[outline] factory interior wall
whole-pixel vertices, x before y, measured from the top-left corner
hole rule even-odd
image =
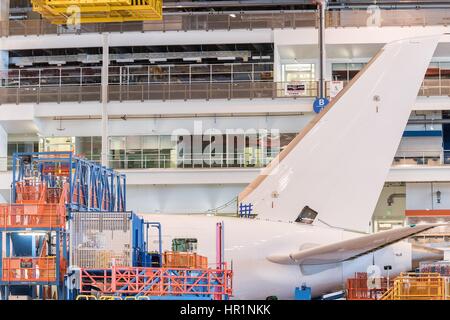
[[[144,186],[131,185],[127,186],[127,209],[136,212],[137,214],[152,213],[182,214],[191,213],[195,214],[202,213],[207,213],[208,210],[216,208],[225,204],[232,200],[246,186],[238,184],[228,184],[226,185],[215,184],[211,185],[142,185]],[[236,212],[236,205],[235,203],[220,212],[227,213]]]
[[[388,198],[393,194],[405,194],[406,190],[404,185],[398,184],[386,184],[381,193],[374,212],[373,219],[373,230],[377,232],[380,228],[380,224],[385,224],[400,223],[404,220],[405,216],[404,214],[405,210],[405,197],[394,197],[394,201],[389,207],[388,202]]]
[[[406,210],[446,210],[450,209],[450,183],[446,182],[437,183],[430,183],[407,183],[406,186]],[[441,199],[439,204],[437,198],[437,191],[441,191]]]

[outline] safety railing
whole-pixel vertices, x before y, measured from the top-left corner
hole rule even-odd
[[[270,13],[266,13],[261,12],[255,12],[228,14],[213,14],[209,13],[203,14],[165,15],[162,21],[142,21],[118,23],[109,23],[83,24],[79,26],[60,26],[54,25],[45,20],[11,20],[0,24],[0,36],[4,37],[11,36],[24,36],[58,34],[56,35],[69,34],[76,34],[114,32],[123,33],[123,32],[180,31],[205,31],[245,29],[249,30],[256,29],[276,29],[310,27],[315,27],[317,24],[317,15],[316,11],[277,12]]]
[[[118,155],[110,155],[109,163],[112,168],[117,169],[140,169],[159,168],[163,169],[174,168],[256,168],[262,168],[266,166],[278,155],[275,151],[270,153],[258,155],[241,153],[233,154],[220,153],[214,154],[186,154],[176,157],[164,154]]]
[[[172,268],[139,268],[135,267],[125,268],[114,268],[98,270],[81,269],[80,276],[80,294],[88,294],[95,290],[102,294],[129,295],[152,296],[181,296],[186,295],[207,296],[211,296],[217,299],[221,299],[232,295],[232,271],[227,269],[222,270],[214,269],[194,269]]]
[[[56,257],[43,257],[39,258],[23,257],[16,257],[12,258],[3,258],[2,271],[2,282],[54,282],[57,280],[56,269],[57,268],[56,261]]]
[[[445,279],[438,273],[403,273],[395,279],[394,285],[393,296],[392,300],[445,300]]]
[[[4,37],[11,36],[24,36],[58,34],[78,34],[112,32],[122,33],[127,32],[178,31],[205,31],[246,29],[244,30],[261,29],[280,29],[310,27],[317,27],[318,16],[316,11],[266,12],[256,12],[234,13],[174,14],[166,14],[162,21],[144,21],[117,23],[108,23],[86,24],[74,27],[70,26],[60,26],[54,25],[45,20],[13,20],[0,23],[0,36]],[[374,7],[374,10],[331,10],[326,13],[326,27],[335,27],[394,26],[406,26],[449,25],[450,15],[447,10],[433,9],[379,9]]]
[[[292,95],[286,92],[286,83],[280,82],[246,82],[171,84],[155,84],[109,85],[108,89],[108,100],[120,102],[125,101],[139,101],[158,100],[162,101],[171,100],[186,100],[197,99],[201,100],[218,99],[266,99],[289,98],[313,97],[317,96],[317,81],[310,81],[303,92],[296,95]],[[96,85],[90,86],[69,86],[51,87],[0,88],[0,104],[42,103],[85,102],[101,102],[101,86]]]
[[[108,101],[112,102],[157,100],[162,101],[182,100],[239,99],[247,99],[312,98],[318,96],[318,81],[304,81],[305,89],[294,94],[286,88],[291,83],[283,82],[257,81],[242,81],[240,82],[206,82],[184,83],[152,83],[130,84],[109,84],[108,89]],[[96,84],[83,85],[42,86],[22,87],[0,87],[0,104],[42,103],[85,102],[101,102],[101,86]],[[450,82],[425,80],[425,81],[418,93],[419,96],[450,96]],[[329,89],[326,94],[329,95]]]
[[[440,166],[450,164],[450,155],[446,154],[450,151],[435,150],[437,151],[423,151],[418,150],[414,151],[398,151],[395,156],[393,162],[393,166],[409,166],[407,165],[416,166]]]
[[[65,206],[60,204],[0,204],[0,229],[12,229],[16,228],[21,229],[33,228],[37,229],[44,228],[46,229],[51,228],[61,228],[65,226],[66,220],[66,213]]]
[[[326,23],[327,27],[356,27],[377,26],[381,27],[390,26],[416,26],[439,25],[447,26],[450,22],[450,15],[449,10],[433,9],[427,9],[423,8],[419,10],[413,9],[383,9],[373,6],[372,9],[341,10],[329,11],[326,16]]]
[[[388,281],[388,279],[384,277],[369,278],[367,273],[356,273],[354,278],[347,279],[346,284],[346,296],[347,300],[377,300],[388,290],[392,287],[394,281]]]

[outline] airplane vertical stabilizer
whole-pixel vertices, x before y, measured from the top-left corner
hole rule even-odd
[[[415,101],[426,71],[440,38],[439,35],[397,41],[386,45],[330,104],[327,108],[311,121],[279,155],[239,196],[239,203],[252,205],[253,213],[260,219],[287,221],[295,221],[303,208],[307,206],[318,213],[314,222],[353,230],[368,231],[371,218]]]

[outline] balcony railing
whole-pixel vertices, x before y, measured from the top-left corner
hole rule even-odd
[[[229,82],[225,83],[201,83],[181,84],[157,83],[122,85],[109,85],[108,96],[109,101],[118,101],[175,100],[181,100],[200,99],[204,100],[215,99],[250,99],[267,98],[271,99],[280,98],[292,98],[293,96],[286,94],[285,87],[286,83],[278,82]],[[80,102],[101,102],[101,86],[97,85],[89,86],[81,86],[69,85],[67,86],[45,87],[5,88],[0,88],[0,104],[43,103]],[[317,96],[317,81],[312,81],[306,86],[306,90],[300,95],[294,97],[313,97]]]
[[[63,26],[59,26],[51,24],[45,20],[11,20],[0,24],[0,36],[16,36],[23,35],[28,36],[32,35],[65,34],[101,33],[106,32],[127,32],[176,31],[203,31],[224,30],[245,29],[249,30],[256,29],[294,28],[301,27],[315,27],[317,19],[315,11],[294,11],[296,12],[276,13],[266,13],[262,12],[248,13],[237,13],[232,16],[228,14],[202,14],[180,15],[165,15],[163,21],[144,21],[117,23],[84,24],[76,28],[71,28]]]
[[[261,81],[257,82],[243,81],[241,82],[226,82],[166,83],[118,84],[109,84],[108,101],[139,101],[158,100],[162,101],[171,100],[186,100],[199,99],[203,100],[218,99],[248,99],[307,98],[317,97],[318,93],[318,81],[303,82],[307,85],[303,93],[293,96],[286,92],[286,82],[269,82]],[[82,102],[101,102],[101,85],[77,85],[43,86],[0,88],[0,104],[43,103]],[[419,96],[450,96],[450,80],[425,80],[418,93]]]
[[[418,10],[414,9],[407,9],[373,10],[375,11],[363,9],[361,10],[347,10],[331,11],[327,12],[327,27],[354,27],[377,26],[383,27],[386,26],[415,26],[438,25],[442,25],[447,26],[450,22],[450,13],[448,9],[422,9]]]
[[[176,168],[180,169],[199,168],[209,169],[210,168],[263,168],[269,164],[278,154],[273,152],[266,155],[250,154],[241,153],[233,154],[228,154],[224,153],[212,155],[204,154],[186,154],[177,158],[167,154],[152,154],[126,155],[122,154],[118,155],[109,154],[109,165],[115,169],[165,169]],[[450,166],[450,150],[437,151],[398,151],[393,160],[392,166]],[[5,165],[11,163],[11,157],[0,157],[0,171],[4,171],[11,170],[11,165]],[[90,160],[100,162],[100,155],[94,155],[86,157]]]
[[[450,165],[450,150],[437,150],[435,151],[398,151],[394,158],[393,166],[435,166]]]
[[[255,12],[237,13],[233,15],[227,14],[201,14],[165,15],[163,21],[86,24],[73,28],[51,24],[45,20],[13,20],[0,23],[0,36],[4,37],[11,36],[23,36],[57,34],[77,34],[111,32],[132,32],[171,31],[201,31],[250,29],[277,29],[311,27],[317,27],[317,11],[292,11],[290,12]],[[450,11],[430,8],[417,10],[413,9],[382,9],[375,13],[367,10],[343,10],[327,11],[326,16],[326,27],[362,27],[374,25],[381,26],[413,26],[442,25],[447,26],[450,22]],[[379,23],[372,18],[377,16],[379,11]]]
[[[111,167],[115,169],[147,169],[156,168],[160,169],[179,168],[183,169],[194,168],[262,168],[266,166],[278,155],[274,153],[267,155],[260,155],[260,156],[245,154],[222,154],[211,155],[205,154],[188,154],[175,158],[169,155],[159,154],[152,155],[150,154],[143,154],[139,156],[135,155],[131,156],[124,155],[118,156],[110,156],[109,162]]]

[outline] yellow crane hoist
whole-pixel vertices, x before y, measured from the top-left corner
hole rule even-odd
[[[33,11],[38,13],[53,24],[64,25],[76,25],[88,23],[101,23],[116,22],[135,21],[162,20],[162,0],[31,0]]]

